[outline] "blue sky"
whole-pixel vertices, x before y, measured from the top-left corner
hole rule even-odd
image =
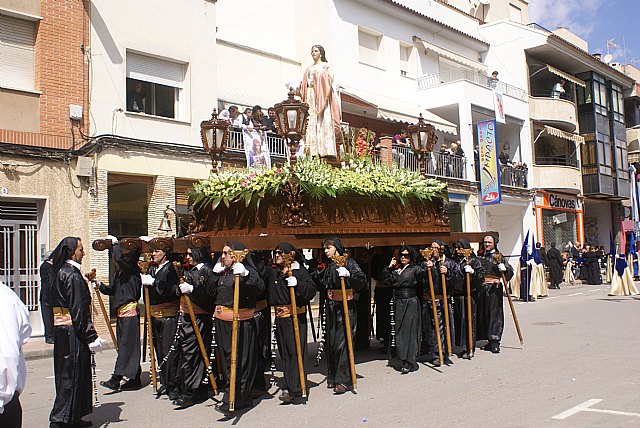
[[[613,56],[613,62],[625,62],[625,51],[623,47],[623,37],[626,47],[626,63],[632,63],[640,69],[640,0],[529,0],[530,21],[535,22],[550,30],[555,30],[558,26],[566,27],[584,39],[589,43],[589,53],[607,53],[607,40],[614,39],[614,43],[620,47],[609,47],[609,51]]]

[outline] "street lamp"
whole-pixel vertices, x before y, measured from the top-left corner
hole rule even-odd
[[[409,134],[409,138],[413,152],[416,153],[420,162],[421,174],[426,176],[426,157],[428,153],[432,152],[438,138],[435,134],[435,129],[433,125],[425,123],[421,113],[419,114],[418,124],[412,124],[407,126],[407,130]]]
[[[220,162],[220,158],[225,150],[228,138],[229,126],[229,121],[222,119],[218,119],[216,109],[214,109],[210,120],[202,121],[200,125],[201,129],[201,138],[203,146],[206,152],[211,156],[213,171],[217,174]]]
[[[169,216],[170,211],[174,215],[176,222],[176,232],[175,237],[180,237],[181,227],[181,223],[180,218],[175,210],[168,205],[167,206],[163,213],[163,220],[162,218],[159,228],[158,226],[158,231],[169,233],[174,233]]]
[[[292,170],[296,162],[296,152],[300,140],[306,131],[309,105],[294,98],[295,93],[292,87],[288,94],[288,99],[279,103],[275,104],[273,108],[276,113],[276,122],[279,135],[285,140],[290,152],[289,160]]]

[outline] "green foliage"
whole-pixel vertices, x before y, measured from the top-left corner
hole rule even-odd
[[[435,198],[446,198],[446,184],[435,179],[427,178],[414,171],[399,168],[395,165],[390,167],[377,164],[367,157],[355,157],[345,162],[342,168],[335,168],[318,158],[309,158],[299,159],[295,166],[294,174],[304,193],[315,199],[345,195],[356,195],[377,198],[388,198],[400,200],[404,204],[413,199],[424,200],[431,200]],[[262,170],[242,169],[233,169],[210,175],[209,179],[196,183],[190,197],[193,205],[197,208],[210,204],[213,210],[223,202],[226,206],[241,200],[248,207],[257,207],[263,197],[277,195],[286,182],[291,178],[291,170],[286,166]]]

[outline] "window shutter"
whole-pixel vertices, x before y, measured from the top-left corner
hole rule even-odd
[[[11,17],[4,15],[0,15],[0,85],[20,89],[34,90],[35,86],[35,24],[31,21]]]
[[[160,59],[135,53],[128,52],[127,56],[126,73],[128,78],[164,85],[177,88],[183,88],[184,84],[184,64]]]

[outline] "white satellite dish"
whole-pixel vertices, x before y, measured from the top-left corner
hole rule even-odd
[[[609,53],[603,57],[603,62],[609,64],[613,58],[613,55]]]
[[[486,5],[490,4],[490,0],[479,0],[479,1],[481,4]]]

